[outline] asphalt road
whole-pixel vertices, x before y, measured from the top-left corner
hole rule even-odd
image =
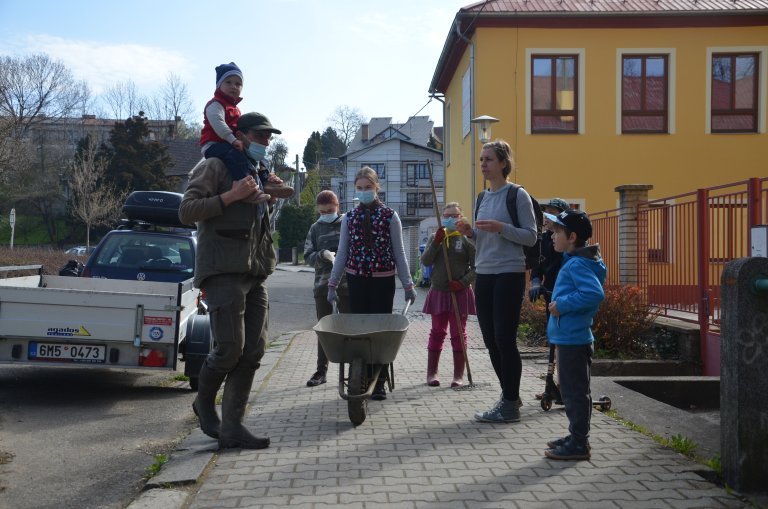
[[[129,370],[95,370],[59,367],[20,367],[0,364],[0,509],[123,508],[137,496],[143,485],[146,469],[153,465],[156,455],[168,453],[196,423],[190,407],[194,396],[185,382],[173,381],[174,371],[148,372]],[[276,271],[268,280],[270,299],[270,340],[286,332],[309,329],[316,322],[311,288],[313,273]]]

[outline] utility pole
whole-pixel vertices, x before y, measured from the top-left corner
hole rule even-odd
[[[296,154],[295,162],[296,176],[296,187],[297,205],[301,206],[301,176],[299,166],[299,156],[300,155]]]

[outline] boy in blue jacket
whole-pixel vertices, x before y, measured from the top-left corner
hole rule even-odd
[[[591,455],[591,449],[588,441],[592,408],[590,377],[594,338],[591,329],[592,321],[604,296],[603,285],[606,275],[606,267],[602,260],[598,245],[586,245],[587,240],[592,236],[592,226],[587,214],[582,211],[568,209],[557,215],[544,214],[553,224],[554,232],[553,239],[555,251],[563,253],[563,258],[549,306],[550,315],[547,328],[548,341],[557,346],[558,354],[560,389],[569,423],[569,435],[547,443],[546,457],[557,460],[589,460]]]

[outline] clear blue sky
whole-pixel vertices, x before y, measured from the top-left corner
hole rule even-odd
[[[244,72],[242,111],[259,111],[268,115],[276,127],[282,129],[291,155],[302,152],[310,132],[326,128],[328,115],[340,104],[358,108],[368,117],[392,117],[394,122],[403,122],[429,102],[428,88],[451,24],[460,7],[471,4],[473,0],[272,0],[233,0],[226,2],[135,0],[121,2],[74,0],[0,0],[0,54],[17,56],[43,52],[66,63],[78,79],[86,80],[96,95],[114,83],[131,79],[144,96],[153,93],[164,81],[168,72],[178,74],[187,85],[200,121],[202,108],[215,90],[215,65],[235,61]],[[442,125],[441,104],[434,99],[420,114],[430,116],[436,125]]]

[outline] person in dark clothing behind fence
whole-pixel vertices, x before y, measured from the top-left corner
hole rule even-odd
[[[551,300],[551,296],[562,261],[563,254],[554,250],[552,223],[544,216],[544,231],[541,242],[541,256],[539,264],[531,269],[530,278],[531,282],[528,294],[529,298],[532,303],[541,297],[545,299],[545,309],[547,321],[549,317],[549,311],[548,307]],[[555,215],[567,210],[569,206],[565,201],[559,198],[555,198],[540,206],[544,213]],[[543,393],[539,393],[534,396],[539,400],[543,398]]]
[[[551,299],[551,294],[554,288],[556,278],[559,271],[562,260],[562,253],[555,252],[552,236],[551,223],[545,217],[544,226],[544,231],[541,242],[541,258],[539,264],[531,269],[530,277],[531,283],[528,295],[531,302],[535,302],[538,298],[544,296],[547,307]],[[569,208],[568,204],[563,200],[559,198],[555,198],[541,206],[543,212],[553,215],[559,214]],[[547,309],[547,318],[549,317],[549,313]]]

